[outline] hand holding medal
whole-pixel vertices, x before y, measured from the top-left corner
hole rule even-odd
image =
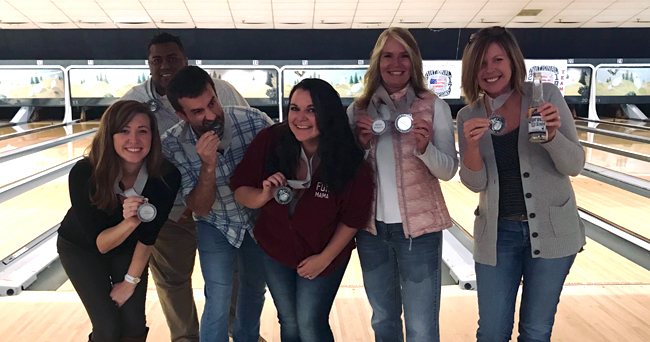
[[[281,205],[288,205],[294,198],[294,194],[293,189],[300,190],[307,189],[311,186],[312,164],[313,157],[308,159],[303,148],[301,150],[301,159],[305,164],[307,168],[306,173],[307,177],[303,180],[287,180],[285,176],[282,173],[278,172],[272,175],[263,182],[263,193],[264,203],[271,199],[271,189],[273,194],[273,198]]]
[[[489,124],[488,131],[490,134],[497,135],[501,134],[506,127],[506,121],[504,117],[498,114],[494,113],[493,114],[489,116],[490,123]]]
[[[504,105],[510,96],[514,92],[511,90],[493,99],[486,94],[486,98],[489,105],[488,109],[490,109],[492,113],[488,118],[490,121],[488,131],[490,134],[497,135],[501,134],[506,128],[506,119],[502,116],[495,112]]]
[[[157,210],[155,206],[153,204],[149,203],[147,198],[144,198],[144,203],[138,207],[137,212],[137,216],[140,220],[142,222],[150,222],[154,220],[157,214]]]
[[[262,182],[262,190],[263,204],[274,198],[281,204],[282,204],[278,198],[285,202],[289,196],[288,200],[285,204],[290,202],[293,197],[293,191],[285,185],[287,181],[285,177],[280,171],[268,177],[268,178]]]
[[[284,205],[288,204],[293,200],[294,194],[293,196],[293,191],[290,187],[286,186],[281,186],[275,189],[274,196],[275,199],[279,204]]]
[[[135,216],[142,222],[150,222],[154,220],[157,214],[157,209],[153,204],[149,203],[147,198],[138,195],[134,189],[128,189],[123,194],[128,197],[123,201],[123,214],[125,219]]]
[[[124,219],[128,219],[132,217],[137,217],[142,222],[150,222],[154,220],[157,214],[157,210],[155,206],[147,201],[148,199],[140,195],[144,188],[148,178],[148,173],[146,168],[146,164],[143,164],[139,172],[133,187],[123,191],[120,187],[119,178],[114,185],[114,190],[115,194],[125,197],[123,204],[123,215]]]

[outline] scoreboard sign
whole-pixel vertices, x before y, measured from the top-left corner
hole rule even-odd
[[[445,99],[460,99],[461,93],[461,73],[462,65],[461,61],[423,61],[423,71],[425,78],[426,86],[431,90],[435,92],[438,97]]]
[[[567,79],[567,60],[525,60],[525,65],[527,70],[526,79],[527,82],[532,82],[534,72],[541,72],[542,76],[542,81],[555,84],[564,96]]]

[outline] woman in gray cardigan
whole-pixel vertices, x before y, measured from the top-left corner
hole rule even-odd
[[[547,125],[548,141],[540,144],[528,141],[527,113],[532,101],[532,83],[524,83],[526,70],[523,56],[513,35],[501,26],[481,29],[472,36],[464,51],[462,73],[462,88],[468,105],[458,113],[457,122],[461,165],[460,179],[470,190],[481,193],[474,224],[474,254],[477,279],[479,314],[478,341],[509,341],[512,332],[517,291],[523,277],[523,288],[519,324],[519,341],[549,341],[556,311],[564,281],[577,254],[585,243],[584,228],[578,214],[575,197],[569,178],[580,173],[585,161],[584,151],[579,142],[571,114],[559,90],[553,84],[543,83],[544,103],[537,108]],[[496,113],[505,119],[505,129],[496,135],[488,133],[490,121],[487,117]]]

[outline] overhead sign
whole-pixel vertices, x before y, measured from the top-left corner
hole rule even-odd
[[[461,78],[462,62],[456,60],[450,61],[446,61],[423,61],[423,71],[427,88],[435,92],[438,97],[445,99],[460,99],[461,95]]]
[[[541,72],[542,76],[542,81],[555,84],[564,96],[567,74],[567,60],[526,60],[525,62],[527,72],[526,77],[526,82],[532,82],[534,72]]]

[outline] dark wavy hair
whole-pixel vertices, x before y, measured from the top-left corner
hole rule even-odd
[[[319,169],[321,178],[330,191],[335,192],[339,191],[355,177],[358,170],[364,161],[364,152],[357,143],[349,126],[348,119],[339,95],[330,84],[320,79],[310,78],[303,80],[294,86],[289,95],[290,100],[297,89],[309,91],[316,116],[317,126],[320,132],[317,152],[321,160]],[[301,148],[300,142],[294,137],[287,120],[272,127],[278,137],[278,143],[274,149],[270,149],[267,159],[267,173],[272,174],[281,171],[287,179],[295,179]]]
[[[118,101],[109,106],[102,116],[99,127],[87,152],[87,157],[92,167],[92,175],[90,180],[94,187],[91,191],[90,198],[92,203],[102,210],[111,210],[118,206],[118,199],[114,192],[114,185],[120,173],[121,163],[121,158],[114,149],[113,135],[117,133],[133,119],[137,114],[144,114],[149,118],[152,138],[150,151],[145,158],[148,173],[150,178],[161,178],[164,157],[162,153],[162,147],[156,120],[154,115],[146,104],[135,101]]]
[[[184,98],[197,98],[204,92],[207,85],[210,85],[216,94],[215,86],[213,81],[209,74],[203,69],[197,66],[186,66],[179,70],[168,83],[166,94],[173,108],[178,112],[184,113],[183,106],[179,103],[179,99]]]

